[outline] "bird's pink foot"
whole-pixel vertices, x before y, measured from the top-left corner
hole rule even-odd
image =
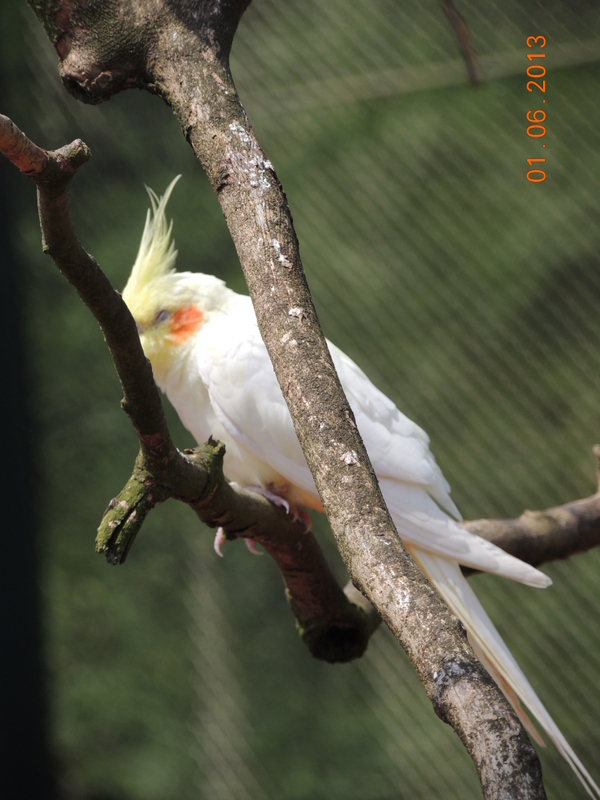
[[[286,513],[292,517],[292,523],[299,519],[304,523],[306,533],[310,532],[312,525],[312,521],[310,515],[304,510],[292,505],[279,493],[271,488],[248,486],[245,490],[254,492],[263,496],[276,506],[285,508]],[[220,557],[224,557],[221,549],[227,538],[223,528],[219,527],[217,530],[214,542],[214,550]],[[263,555],[263,551],[257,550],[254,540],[248,537],[243,537],[249,551],[254,555]],[[286,492],[288,487],[283,487],[279,492]]]

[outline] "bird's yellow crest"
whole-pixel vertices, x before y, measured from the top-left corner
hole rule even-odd
[[[131,274],[123,293],[126,303],[130,305],[129,301],[142,296],[149,285],[155,280],[173,271],[177,256],[177,251],[171,238],[173,222],[168,223],[165,213],[167,204],[173,190],[181,175],[177,175],[168,186],[163,196],[159,197],[152,189],[146,186],[151,203],[151,209],[148,209],[145,225],[139,249]]]

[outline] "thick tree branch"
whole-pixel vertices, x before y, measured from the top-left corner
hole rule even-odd
[[[492,542],[507,552],[534,566],[538,566],[554,560],[562,560],[597,547],[600,543],[600,494],[596,494],[591,497],[542,511],[525,510],[519,518],[502,520],[486,519],[463,522],[463,526],[472,532]]]
[[[73,0],[35,0],[34,7],[56,45],[63,81],[72,92],[91,102],[100,102],[126,86],[144,86],[164,98],[171,107],[217,193],[239,255],[257,315],[259,326],[295,425],[296,431],[342,554],[354,583],[370,598],[411,658],[440,717],[453,725],[474,760],[487,798],[545,797],[536,754],[508,704],[474,656],[462,629],[403,549],[382,498],[373,471],[338,380],[306,285],[288,205],[272,166],[264,156],[241,105],[229,71],[228,58],[235,30],[249,0],[157,2],[126,0],[94,5]],[[497,781],[498,764],[502,764],[503,781]]]

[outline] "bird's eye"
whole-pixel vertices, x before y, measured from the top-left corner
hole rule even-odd
[[[170,316],[170,312],[166,310],[162,310],[156,315],[155,320],[158,324],[159,323],[166,321]]]

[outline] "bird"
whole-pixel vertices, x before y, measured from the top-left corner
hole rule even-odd
[[[147,187],[150,202],[139,250],[122,295],[135,321],[145,355],[149,359],[157,385],[165,393],[187,429],[200,445],[212,436],[225,444],[224,473],[229,481],[261,493],[290,509],[324,510],[294,430],[293,424],[259,330],[251,299],[228,288],[223,281],[209,274],[176,271],[177,253],[172,235],[173,221],[167,222],[166,206],[179,176],[175,177],[161,197]],[[427,434],[399,410],[340,349],[328,341],[330,352],[400,538],[417,564],[464,626],[476,654],[509,700],[528,732],[539,745],[545,743],[520,703],[524,704],[573,770],[590,797],[600,798],[600,789],[541,702],[462,573],[461,565],[543,589],[552,582],[545,574],[458,525],[461,516],[450,495],[450,487],[431,452]]]

